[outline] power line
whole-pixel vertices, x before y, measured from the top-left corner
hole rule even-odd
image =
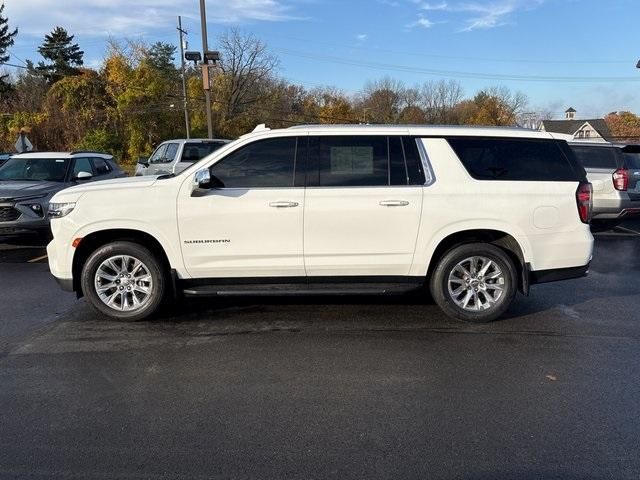
[[[437,58],[449,60],[474,61],[505,63],[540,64],[556,64],[560,65],[573,64],[584,64],[588,65],[597,64],[630,64],[628,59],[605,60],[599,59],[567,60],[525,59],[485,58],[473,56],[456,56],[448,55],[412,52],[391,50],[368,45],[353,45],[319,41],[316,39],[306,39],[275,34],[270,34],[270,36],[300,42],[306,45],[324,45],[353,50],[374,51],[396,55],[403,55],[428,58]]]
[[[454,78],[467,78],[491,80],[535,82],[589,83],[610,82],[620,83],[621,82],[640,82],[640,76],[618,77],[595,77],[573,76],[566,77],[560,76],[540,76],[530,75],[496,74],[487,73],[443,70],[431,69],[402,65],[360,61],[352,60],[338,57],[300,52],[287,49],[280,48],[276,50],[286,55],[322,61],[331,63],[361,67],[378,70],[389,71],[397,71],[401,72],[440,76]]]

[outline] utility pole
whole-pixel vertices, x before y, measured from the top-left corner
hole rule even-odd
[[[180,48],[181,66],[183,97],[184,112],[186,133],[186,138],[190,140],[190,122],[188,108],[188,101],[186,83],[186,71],[185,67],[184,46],[184,36],[188,33],[182,29],[181,16],[178,16],[178,27]]]
[[[208,51],[207,28],[206,23],[206,11],[205,0],[200,0],[200,10],[201,20],[202,38],[204,59],[202,66],[202,72],[205,83],[205,99],[207,120],[208,132],[208,138],[213,138],[213,128],[212,121],[211,100],[209,70],[209,64],[206,58],[206,55]]]

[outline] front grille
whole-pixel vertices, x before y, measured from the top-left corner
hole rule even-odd
[[[0,207],[0,222],[8,222],[17,220],[21,215],[19,211],[12,207]]]

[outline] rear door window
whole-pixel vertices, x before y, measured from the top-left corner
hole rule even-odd
[[[464,166],[472,177],[478,180],[516,181],[581,181],[580,175],[555,140],[510,138],[459,137],[447,139],[449,143]]]
[[[419,181],[420,174],[415,165],[415,159],[411,158],[411,169],[408,165],[410,159],[406,156],[408,143],[409,148],[415,140],[398,136],[318,136],[309,138],[310,161],[307,182],[308,186],[335,187],[365,187],[410,185],[424,183]]]
[[[586,168],[595,168],[611,170],[616,170],[618,166],[619,151],[615,148],[603,147],[579,146],[571,146],[572,149],[576,157],[582,166]]]

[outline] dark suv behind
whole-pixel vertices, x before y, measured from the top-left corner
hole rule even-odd
[[[46,238],[50,234],[48,214],[49,201],[54,194],[68,187],[90,181],[111,179],[126,176],[111,155],[97,152],[73,152],[69,153],[47,152],[14,154],[0,168],[0,239],[14,239],[27,237]]]

